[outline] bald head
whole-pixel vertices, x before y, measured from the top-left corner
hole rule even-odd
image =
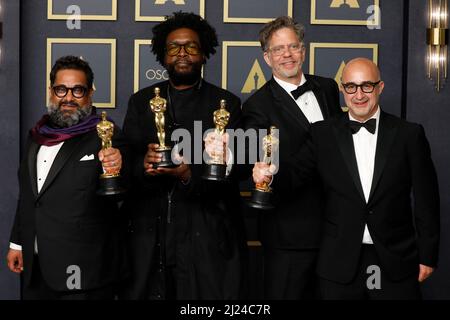
[[[370,81],[375,82],[380,80],[380,72],[377,66],[373,61],[366,58],[356,58],[349,61],[346,65],[343,71],[342,76],[342,82],[344,83],[351,82],[355,82],[348,79],[353,77],[355,73],[363,75],[367,79],[364,81]]]
[[[348,108],[350,116],[357,120],[357,121],[364,122],[374,116],[378,109],[379,97],[384,89],[384,84],[380,77],[380,72],[375,63],[368,59],[364,58],[357,58],[348,62],[343,70],[341,82],[341,90],[344,96],[345,101]]]

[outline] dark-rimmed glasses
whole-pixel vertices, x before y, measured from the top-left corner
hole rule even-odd
[[[171,56],[175,56],[178,55],[181,50],[183,47],[185,52],[191,55],[198,55],[201,53],[201,49],[199,45],[195,42],[188,42],[184,44],[181,44],[173,42],[166,45],[166,51],[167,55]]]
[[[380,79],[379,81],[375,82],[366,81],[361,84],[349,83],[342,83],[342,86],[347,94],[353,94],[357,92],[359,86],[361,88],[362,92],[367,93],[372,93],[377,85],[382,81]]]
[[[67,87],[64,85],[58,85],[52,87],[54,94],[59,98],[65,98],[69,91],[71,91],[72,96],[79,99],[84,97],[86,94],[88,90],[88,88],[84,86],[81,86]]]

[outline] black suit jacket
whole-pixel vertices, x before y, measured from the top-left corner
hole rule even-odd
[[[439,237],[439,194],[436,174],[431,158],[429,145],[422,126],[410,123],[381,111],[378,133],[373,180],[369,198],[366,204],[359,176],[351,131],[348,126],[349,120],[346,114],[339,118],[317,123],[312,126],[310,139],[301,152],[297,153],[287,168],[280,167],[279,176],[285,176],[284,185],[279,188],[291,188],[311,178],[311,172],[317,170],[324,185],[325,195],[325,217],[324,234],[321,245],[318,266],[319,275],[327,279],[343,283],[351,281],[357,270],[365,224],[367,225],[381,263],[381,271],[394,280],[399,280],[418,271],[418,263],[433,267],[437,264]]]
[[[119,249],[118,210],[116,202],[96,195],[99,176],[103,171],[97,154],[101,148],[101,142],[95,130],[91,132],[66,140],[55,158],[41,191],[37,193],[36,160],[40,146],[28,137],[26,152],[19,169],[19,185],[20,191],[18,205],[10,241],[22,246],[24,262],[24,276],[25,286],[30,281],[33,262],[35,237],[37,238],[39,262],[44,279],[49,287],[57,291],[68,291],[67,278],[74,273],[68,267],[79,266],[81,273],[81,289],[86,290],[98,288],[117,281],[119,274],[119,258],[121,250]],[[94,160],[80,161],[86,155],[94,155]],[[113,145],[121,144],[116,133],[113,138]]]
[[[298,249],[305,248],[317,248],[319,244],[323,203],[321,196],[321,185],[318,179],[299,190],[291,190],[279,193],[275,187],[274,192],[277,196],[277,206],[273,212],[264,213],[262,224],[262,239],[264,246],[270,247]],[[247,129],[251,128],[258,129],[267,129],[272,125],[278,127],[280,140],[279,151],[279,160],[281,166],[299,150],[308,135],[310,124],[307,119],[291,96],[272,78],[243,104],[243,126]],[[339,104],[339,94],[336,82],[332,79],[309,75],[305,75],[306,79],[314,84],[315,88],[313,92],[317,100],[323,115],[327,119],[341,112]]]

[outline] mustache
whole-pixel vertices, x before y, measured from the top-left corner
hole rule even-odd
[[[192,64],[192,61],[188,59],[184,58],[180,59],[175,60],[175,64],[181,63]]]
[[[75,107],[79,108],[81,106],[77,103],[72,101],[68,101],[62,100],[64,101],[60,101],[58,105],[60,108],[63,105],[72,106],[70,107]]]

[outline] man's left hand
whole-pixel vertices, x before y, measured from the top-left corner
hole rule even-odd
[[[99,151],[98,156],[106,173],[119,173],[122,166],[122,158],[121,154],[119,150],[115,148],[110,148],[103,150],[103,149]]]
[[[424,265],[420,264],[419,267],[420,268],[418,280],[419,282],[423,282],[424,281],[433,273],[434,269],[434,268]]]

